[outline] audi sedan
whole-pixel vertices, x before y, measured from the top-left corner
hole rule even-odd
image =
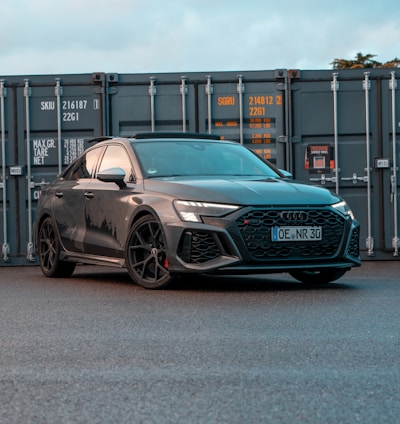
[[[155,289],[167,287],[177,278],[189,274],[261,274],[287,272],[302,283],[323,284],[336,280],[353,267],[360,265],[359,248],[359,225],[347,203],[337,195],[323,188],[295,182],[271,164],[240,144],[198,134],[142,133],[131,138],[105,137],[97,140],[53,182],[41,192],[34,225],[36,251],[42,272],[49,277],[71,276],[77,263],[126,267],[132,280],[143,287]]]

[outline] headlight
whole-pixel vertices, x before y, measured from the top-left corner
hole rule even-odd
[[[344,215],[349,216],[353,219],[354,219],[354,215],[348,204],[344,201],[341,201],[341,202],[334,204],[331,206],[340,212]]]
[[[175,200],[174,203],[175,208],[178,214],[183,221],[197,222],[201,222],[201,216],[222,216],[239,209],[239,206],[232,205],[226,204],[221,204],[201,202],[180,200]]]

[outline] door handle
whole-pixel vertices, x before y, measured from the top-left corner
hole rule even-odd
[[[87,199],[90,199],[94,197],[94,194],[91,192],[85,192],[84,195]]]
[[[63,192],[56,192],[55,195],[57,198],[62,198],[63,196]]]

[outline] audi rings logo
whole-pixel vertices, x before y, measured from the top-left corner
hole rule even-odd
[[[308,213],[304,211],[282,211],[280,214],[281,219],[282,219],[286,222],[306,222],[308,219]]]

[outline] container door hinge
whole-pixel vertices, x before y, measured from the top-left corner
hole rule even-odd
[[[98,82],[100,83],[104,81],[104,76],[106,75],[102,72],[96,72],[92,74],[92,81],[94,82]]]
[[[118,91],[117,87],[108,87],[106,91],[107,95],[113,95],[118,93]],[[99,94],[102,92],[100,90],[99,93],[96,94]]]
[[[282,135],[280,136],[278,136],[277,139],[278,143],[288,143],[289,138],[287,137],[289,136]],[[296,144],[301,142],[301,137],[299,136],[294,136],[290,138],[291,145],[292,144]]]
[[[3,243],[2,247],[3,261],[5,262],[9,262],[10,260],[9,256],[10,250],[10,245],[7,243]]]
[[[107,82],[112,83],[117,83],[119,80],[119,74],[117,73],[109,73],[111,74],[107,74],[106,77]]]
[[[300,70],[298,69],[292,69],[288,70],[288,77],[291,79],[299,79],[301,74]]]
[[[285,83],[279,83],[276,85],[276,89],[280,91],[286,91],[287,89],[287,84]]]
[[[289,72],[285,69],[276,69],[275,72],[275,78],[278,79],[285,79],[287,77],[288,73]]]

